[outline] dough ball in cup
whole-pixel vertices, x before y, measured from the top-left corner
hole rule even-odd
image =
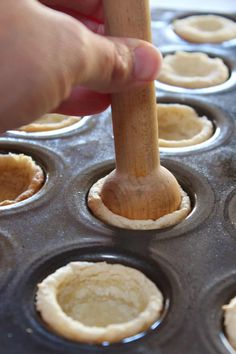
[[[80,121],[81,117],[72,116],[68,116],[54,113],[52,114],[47,114],[42,116],[42,117],[27,125],[22,126],[17,130],[28,132],[42,132],[56,130],[64,128],[72,125]]]
[[[42,186],[44,182],[44,175],[43,171],[40,166],[37,165],[30,156],[27,156],[23,154],[14,154],[10,153],[8,154],[0,154],[0,206],[4,206],[17,203],[30,197],[37,193]]]
[[[181,147],[192,146],[203,142],[209,139],[213,134],[213,126],[212,122],[205,117],[199,117],[196,111],[191,107],[186,105],[178,104],[158,104],[157,107],[158,127],[159,133],[159,147]]]
[[[132,268],[118,264],[109,264],[105,262],[72,262],[50,275],[39,284],[36,299],[36,306],[43,320],[49,327],[54,332],[68,339],[76,341],[90,343],[117,342],[121,340],[135,335],[146,330],[159,319],[163,308],[163,297],[157,286],[141,272]]]
[[[223,306],[224,316],[224,326],[225,332],[229,342],[234,349],[236,350],[236,297],[233,297],[228,304]]]
[[[225,17],[217,15],[196,15],[194,16],[190,16],[182,19],[178,19],[173,22],[173,28],[176,33],[182,38],[190,42],[201,43],[219,43],[236,38],[236,22]]]
[[[226,66],[221,58],[210,58],[207,54],[199,52],[190,52],[178,51],[175,53],[164,56],[162,68],[160,74],[158,78],[159,81],[169,85],[192,89],[205,88],[215,86],[224,83],[229,77],[229,71],[227,66]]]

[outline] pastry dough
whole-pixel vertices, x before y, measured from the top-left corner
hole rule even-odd
[[[72,262],[50,275],[39,284],[36,299],[36,306],[42,317],[51,330],[62,336],[72,340],[91,343],[116,342],[139,333],[149,328],[154,322],[158,320],[161,314],[163,306],[163,296],[154,283],[138,270],[118,264],[109,264],[105,262],[91,263],[93,262]]]
[[[187,88],[204,88],[213,86],[218,85],[224,82],[228,79],[229,75],[229,71],[227,67],[224,63],[221,58],[210,58],[207,54],[199,52],[189,52],[179,51],[174,54],[166,55],[163,60],[162,68],[160,74],[158,78],[159,81],[167,84]]]
[[[234,21],[222,16],[216,15],[196,15],[194,16],[190,16],[182,19],[178,19],[173,22],[173,27],[175,32],[181,37],[186,40],[190,42],[203,43],[218,43],[236,38],[236,24]]]
[[[189,213],[191,209],[191,205],[190,200],[186,193],[181,188],[181,194],[182,198],[180,208],[172,213],[163,216],[156,220],[132,220],[122,216],[115,214],[105,206],[101,198],[100,193],[101,190],[106,177],[104,177],[96,182],[91,188],[89,192],[88,199],[88,205],[91,210],[96,217],[101,220],[108,224],[118,227],[122,228],[138,230],[144,230],[159,229],[169,227],[174,225],[178,223],[184,219]]]
[[[157,104],[157,112],[159,132],[159,147],[179,147],[192,146],[201,143],[205,141],[211,137],[213,133],[213,126],[212,122],[205,117],[199,117],[195,110],[189,106],[180,104]]]
[[[38,191],[41,187],[44,182],[44,174],[41,168],[33,161],[31,157],[23,154],[10,154],[0,154],[0,206],[3,206],[16,203],[30,197]]]
[[[30,124],[20,127],[18,130],[28,132],[39,132],[55,130],[61,129],[67,127],[76,123],[80,121],[80,117],[62,115],[60,114],[46,114],[41,117]]]
[[[223,306],[224,314],[224,321],[225,331],[229,341],[233,348],[236,350],[236,297],[234,297],[229,303],[229,304]]]

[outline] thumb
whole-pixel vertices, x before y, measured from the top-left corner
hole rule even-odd
[[[68,16],[64,15],[61,18],[62,23],[59,27],[64,30],[64,42],[66,43],[61,54],[66,57],[68,67],[71,74],[72,86],[82,85],[87,88],[101,92],[114,92],[135,87],[156,79],[161,66],[161,55],[159,51],[149,43],[138,39],[106,37],[93,33],[82,24]]]
[[[78,58],[77,63],[77,67],[75,67],[75,75],[76,83],[100,92],[115,92],[136,87],[148,82],[155,80],[160,70],[162,60],[160,52],[150,44],[141,40],[124,38],[105,38],[90,32],[87,36],[88,38],[83,49],[79,48],[74,48],[73,55]]]

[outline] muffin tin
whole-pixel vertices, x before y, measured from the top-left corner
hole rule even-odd
[[[130,231],[109,226],[96,219],[87,208],[86,197],[91,184],[114,168],[114,151],[110,109],[97,116],[83,118],[77,127],[48,134],[34,134],[10,131],[0,138],[0,151],[22,153],[32,156],[45,171],[46,181],[42,189],[35,196],[13,206],[0,208],[0,333],[1,353],[14,354],[57,354],[61,353],[80,354],[102,353],[147,354],[228,354],[234,352],[225,337],[222,325],[222,307],[236,292],[236,272],[235,263],[236,241],[236,161],[235,156],[236,146],[234,117],[236,113],[235,42],[213,45],[203,44],[195,45],[185,42],[172,32],[171,23],[174,18],[189,15],[181,12],[155,10],[152,14],[153,42],[164,51],[187,50],[205,51],[214,56],[218,52],[230,67],[231,75],[228,84],[213,91],[209,89],[199,90],[175,89],[156,83],[158,101],[188,104],[213,121],[216,133],[206,142],[193,147],[173,149],[161,149],[161,163],[174,173],[180,183],[190,196],[192,205],[192,212],[183,222],[169,229],[145,231]],[[62,338],[48,330],[35,309],[34,302],[37,283],[49,274],[72,260],[89,261],[105,260],[112,263],[119,263],[139,269],[158,285],[165,298],[165,305],[161,319],[146,332],[116,344],[90,345],[75,343]]]

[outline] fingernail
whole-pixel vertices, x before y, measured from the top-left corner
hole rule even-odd
[[[156,79],[160,69],[161,63],[161,58],[160,54],[154,47],[146,45],[147,46],[142,46],[135,48],[134,53],[134,78],[139,81],[151,81]]]

